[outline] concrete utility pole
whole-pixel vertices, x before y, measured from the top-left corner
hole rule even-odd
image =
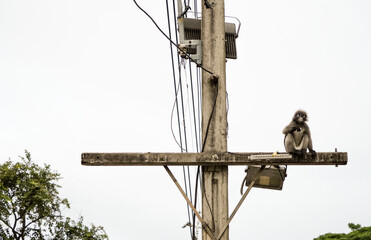
[[[81,159],[82,165],[97,166],[164,166],[166,170],[203,226],[202,240],[229,240],[229,224],[257,178],[251,183],[232,214],[228,217],[228,165],[347,165],[347,153],[336,152],[326,153],[317,153],[317,157],[305,156],[299,159],[286,154],[277,157],[271,153],[227,153],[227,126],[226,103],[226,65],[224,0],[207,0],[202,2],[202,21],[201,30],[202,52],[202,67],[213,73],[202,70],[202,140],[203,152],[199,153],[83,153]],[[202,199],[202,217],[197,211],[169,169],[167,165],[193,165],[202,166],[202,181],[201,185]],[[256,158],[251,155],[268,156]]]
[[[202,73],[202,133],[204,148],[204,152],[227,152],[227,125],[226,102],[226,69],[225,36],[225,19],[224,0],[211,0],[206,4],[202,4],[202,17],[201,32],[202,54],[202,66],[215,74],[214,76],[204,70]],[[202,169],[202,200],[202,214],[203,218],[215,234],[217,236],[228,219],[228,166],[203,166]],[[229,239],[229,232],[228,228],[221,239],[225,240]],[[203,231],[203,240],[207,240],[212,239]],[[209,125],[209,118],[212,117]]]

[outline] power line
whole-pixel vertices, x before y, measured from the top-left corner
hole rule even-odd
[[[195,133],[196,147],[196,151],[199,152],[198,145],[198,138],[196,122],[195,104],[194,94],[193,85],[192,70],[192,66],[190,62],[189,63],[190,80],[191,86],[192,99],[193,115],[194,127]]]
[[[184,104],[183,88],[182,79],[182,69],[180,66],[180,62],[179,55],[177,55],[178,69],[178,87],[175,83],[174,87],[176,94],[176,100],[173,104],[177,103],[178,93],[180,89],[181,97],[181,116],[178,107],[178,120],[179,134],[180,136],[184,134],[184,138],[185,150],[182,146],[182,143],[180,144],[181,148],[181,152],[185,151],[188,152],[188,147],[187,132],[185,119]],[[183,175],[185,187],[185,192],[187,196],[190,195],[192,200],[192,188],[190,178],[189,165],[186,169],[183,165]],[[168,24],[169,32],[170,39],[172,39],[171,30],[170,18],[169,3],[170,2],[166,1],[167,9]],[[178,43],[178,38],[176,24],[177,24],[176,20],[175,8],[175,4],[173,0],[174,23],[175,38],[176,38],[175,42]],[[185,226],[191,226],[190,230],[190,234],[191,238],[193,238],[192,234],[191,217],[189,206],[187,204],[188,222]],[[176,82],[174,60],[174,55],[172,50],[172,46],[170,46],[171,50],[171,53],[174,83]],[[182,123],[184,132],[180,131],[180,118],[182,118]],[[173,107],[172,114],[173,115],[174,108],[175,104]],[[175,139],[174,132],[173,134]],[[174,42],[172,40],[170,42]]]
[[[154,23],[157,28],[172,44],[180,51],[184,54],[193,62],[199,67],[205,71],[213,75],[214,73],[205,68],[200,64],[199,64],[187,53],[182,49],[168,37],[158,25],[154,19],[142,8],[140,7],[136,1],[137,0],[133,0],[133,1],[140,10]]]
[[[168,35],[161,29],[153,18],[142,8],[138,4],[135,0],[133,0],[136,5],[155,25],[160,32],[169,40],[170,46],[170,55],[171,59],[174,84],[174,88],[175,98],[171,115],[171,120],[173,117],[174,111],[176,106],[178,123],[178,127],[180,142],[176,141],[182,151],[188,152],[188,144],[187,133],[195,133],[194,138],[195,140],[196,152],[203,151],[207,137],[211,119],[214,113],[215,103],[207,125],[208,126],[203,141],[201,141],[201,119],[200,115],[201,105],[201,98],[200,96],[201,92],[200,73],[199,69],[196,69],[197,89],[197,101],[198,125],[197,127],[195,100],[193,82],[193,75],[191,61],[195,63],[201,69],[213,75],[215,75],[212,72],[204,68],[199,64],[197,64],[193,58],[182,49],[178,47],[177,17],[175,11],[175,4],[174,0],[172,2],[172,6],[174,14],[173,18],[174,20],[173,26],[175,34],[172,35],[172,30],[170,18],[169,2],[166,0],[167,15],[168,21]],[[189,101],[189,92],[188,83],[182,83],[182,69],[180,66],[180,52],[186,55],[189,60],[189,72],[191,89],[192,107],[192,112],[191,109],[191,105]],[[183,173],[186,196],[190,195],[190,199],[192,199],[192,187],[189,166],[186,169],[183,165]],[[187,103],[189,112],[187,113],[189,116],[189,126],[185,119],[185,110],[183,90],[183,84],[187,84],[187,95],[188,99]],[[192,239],[195,239],[195,232],[196,224],[194,219],[190,220],[190,215],[189,206],[187,205],[188,216],[190,228],[190,234]],[[197,197],[199,173],[199,167],[196,179],[195,206],[197,203]],[[187,5],[185,0],[184,5],[186,9],[184,13],[185,16],[190,8],[190,0]],[[178,68],[177,74],[175,68],[175,63],[174,58],[177,58]],[[173,46],[175,46],[178,50],[178,54],[174,55]],[[185,65],[184,72],[187,81],[187,71]],[[172,120],[171,121],[171,127],[173,136],[176,139],[172,126]],[[211,212],[211,207],[207,199],[206,200]],[[200,190],[204,193],[202,186]],[[175,36],[175,41],[173,41],[173,36]],[[180,97],[180,102],[178,101],[178,97]],[[197,3],[195,0],[195,7]],[[218,95],[216,91],[216,97]]]
[[[174,57],[172,45],[171,40],[170,42],[170,48],[172,64],[172,68],[174,84],[175,98],[174,104],[171,116],[171,124],[172,124],[172,119],[174,107],[176,106],[177,111],[178,123],[178,127],[179,133],[180,143],[179,143],[176,141],[180,148],[183,149],[182,144],[182,138],[180,126],[180,119],[179,112],[178,101],[177,99],[178,93],[176,81],[175,70],[174,61]],[[171,30],[169,13],[168,0],[166,0],[167,12],[168,24],[168,28],[170,39],[171,37]],[[176,140],[174,134],[173,135],[175,140]],[[171,129],[172,129],[172,125],[171,125]]]

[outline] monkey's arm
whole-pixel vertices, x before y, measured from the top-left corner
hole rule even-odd
[[[297,130],[297,126],[296,122],[292,121],[293,122],[289,122],[291,123],[285,127],[282,132],[286,135],[286,134],[291,133],[296,130]]]
[[[307,133],[309,140],[308,145],[308,149],[313,156],[317,155],[316,154],[316,153],[313,149],[313,147],[311,135],[310,129],[308,125],[306,123],[305,125],[306,133]]]
[[[309,139],[308,145],[308,149],[310,152],[315,154],[315,150],[314,152],[313,147],[311,135],[309,128],[308,128],[307,132]]]
[[[309,138],[308,149],[310,153],[313,157],[316,157],[316,152],[317,151],[313,150],[312,140],[310,136]]]
[[[304,125],[305,133],[308,134],[308,135],[311,140],[311,132],[309,127],[306,123],[302,124]]]
[[[310,138],[309,136],[308,149],[311,153],[312,152],[314,151],[313,148],[311,136]]]

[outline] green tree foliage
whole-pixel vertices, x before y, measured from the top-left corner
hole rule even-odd
[[[22,240],[26,239],[37,240],[77,239],[90,240],[98,239],[99,240],[108,238],[104,231],[103,227],[97,227],[93,225],[90,227],[84,226],[82,216],[77,223],[69,218],[62,217],[61,209],[70,207],[67,199],[60,198],[58,190],[61,187],[56,183],[61,178],[59,173],[52,171],[49,165],[45,165],[41,167],[31,161],[31,157],[30,153],[26,151],[20,162],[16,162],[8,161],[0,165],[0,239],[9,240]]]
[[[63,221],[59,221],[56,225],[54,231],[54,235],[53,240],[67,239],[72,240],[101,240],[108,239],[108,238],[104,231],[103,227],[99,226],[97,228],[94,224],[93,226],[92,224],[90,228],[83,224],[83,217],[80,217],[79,221],[77,222],[74,221],[69,218],[65,218],[65,220]]]
[[[371,227],[361,227],[361,225],[357,224],[349,223],[348,225],[349,227],[352,231],[348,234],[340,233],[342,234],[337,234],[329,233],[322,235],[317,238],[313,239],[316,240],[371,240]]]

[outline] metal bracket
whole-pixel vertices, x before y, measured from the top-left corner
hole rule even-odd
[[[179,52],[180,56],[183,58],[187,58],[187,55],[183,53],[186,52],[192,59],[196,61],[197,64],[201,64],[202,57],[201,48],[201,40],[181,40],[181,44],[179,44],[179,47],[185,52],[180,51]],[[193,49],[191,48],[196,48],[196,54],[189,54],[187,50],[188,49]]]
[[[212,240],[217,240],[212,231],[208,225],[200,215],[192,203],[189,199],[186,194],[182,188],[179,184],[175,177],[172,173],[170,169],[165,165],[164,167],[167,172],[172,179],[176,186],[183,196],[186,201],[193,211],[197,217],[200,222],[202,223],[202,227],[204,228],[206,232]]]

